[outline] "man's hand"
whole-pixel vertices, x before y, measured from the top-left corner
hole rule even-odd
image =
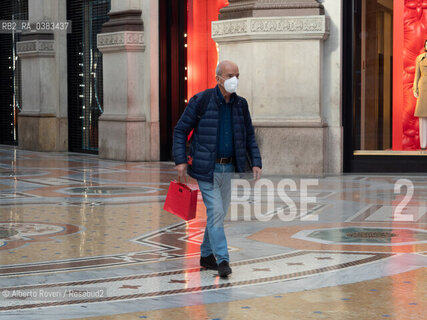
[[[178,172],[178,175],[179,179],[184,178],[187,170],[187,164],[185,163],[184,163],[177,165],[176,168]]]
[[[252,172],[253,170],[253,176],[254,180],[258,180],[261,176],[262,172],[261,168],[257,167],[253,167]]]

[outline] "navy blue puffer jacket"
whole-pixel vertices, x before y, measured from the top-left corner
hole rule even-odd
[[[174,130],[173,143],[173,156],[176,164],[187,163],[186,144],[187,137],[190,131],[195,128],[190,149],[190,155],[193,159],[187,171],[190,176],[196,179],[209,182],[213,182],[213,177],[216,157],[219,111],[219,100],[216,93],[216,87],[197,94],[190,100]],[[253,166],[262,167],[261,156],[256,141],[247,102],[244,98],[236,95],[232,107],[232,119],[234,146],[234,153],[233,160],[236,172],[244,172],[248,154]],[[201,100],[206,101],[206,107],[201,106]],[[208,94],[207,98],[202,98],[204,94]]]

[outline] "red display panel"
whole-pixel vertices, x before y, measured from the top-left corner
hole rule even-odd
[[[415,71],[415,65],[416,57],[424,51],[424,43],[427,38],[427,0],[407,0],[403,1],[394,1],[394,50],[393,99],[393,150],[416,150],[420,148],[418,118],[414,116],[416,101],[412,91]]]
[[[219,9],[228,5],[228,0],[188,0],[187,5],[188,11],[187,24],[187,97],[190,98],[195,94],[208,88],[214,87],[216,83],[215,78],[215,71],[218,60],[218,54],[216,44],[211,37],[211,22],[218,20]]]

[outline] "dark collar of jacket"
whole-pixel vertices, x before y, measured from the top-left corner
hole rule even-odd
[[[215,97],[218,107],[222,102],[225,106],[226,104],[226,102],[224,97],[220,90],[218,85],[216,85],[215,90],[216,94]],[[232,93],[230,97],[230,99],[229,104],[230,102],[233,106],[237,99],[236,98],[237,94],[236,93]]]

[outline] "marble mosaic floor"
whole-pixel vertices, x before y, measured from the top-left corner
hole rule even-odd
[[[130,163],[101,160],[96,156],[71,153],[41,153],[25,151],[10,146],[0,146],[0,319],[306,319],[427,319],[427,176],[360,175],[326,176],[310,181],[302,177],[266,177],[273,185],[287,178],[290,187],[286,198],[274,189],[252,189],[253,181],[248,181],[243,188],[238,186],[243,180],[235,180],[231,207],[226,219],[226,230],[233,272],[228,279],[219,278],[216,272],[199,268],[199,249],[205,226],[205,208],[199,196],[196,219],[186,222],[162,209],[170,181],[176,178],[173,164],[164,162]],[[306,193],[302,192],[305,183],[311,183]],[[398,182],[406,186],[397,189]]]

